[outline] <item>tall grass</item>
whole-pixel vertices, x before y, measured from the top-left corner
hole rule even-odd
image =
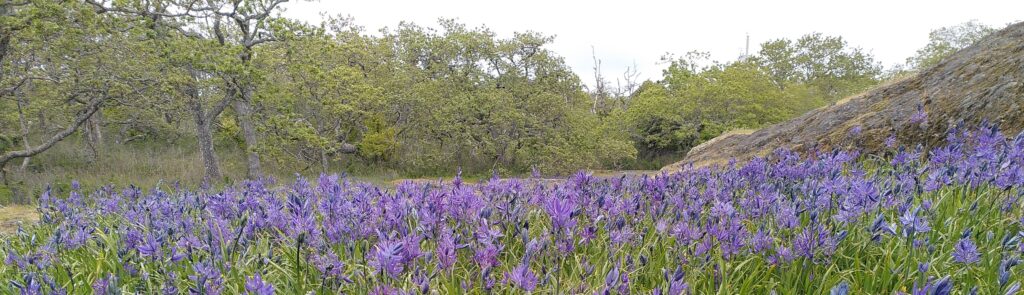
[[[31,204],[45,189],[50,188],[56,193],[67,193],[72,179],[87,189],[95,189],[107,185],[153,187],[163,183],[168,184],[173,183],[190,189],[201,186],[204,170],[194,139],[179,139],[172,142],[161,140],[140,141],[127,144],[107,143],[99,147],[98,156],[94,158],[81,137],[73,136],[31,159],[26,170],[19,169],[21,159],[8,164],[10,186],[0,185],[0,204]],[[238,146],[227,143],[219,143],[216,148],[219,165],[223,177],[211,185],[221,188],[246,178],[245,156]],[[350,176],[375,184],[393,187],[396,179],[402,178],[401,174],[389,169],[356,166],[342,167],[337,163],[330,168],[336,173],[352,170]],[[312,178],[321,172],[285,159],[263,159],[264,174],[270,177],[285,179],[293,178],[297,174]]]

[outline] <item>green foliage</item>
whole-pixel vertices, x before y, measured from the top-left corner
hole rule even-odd
[[[462,167],[469,173],[486,172],[496,168],[525,172],[532,166],[542,166],[549,172],[566,172],[583,167],[600,167],[603,160],[619,157],[599,154],[607,151],[596,146],[628,146],[628,137],[618,134],[595,141],[593,125],[583,122],[597,122],[597,118],[586,112],[586,94],[581,91],[578,78],[568,69],[563,60],[544,48],[553,38],[532,32],[514,34],[513,38],[499,39],[488,28],[470,28],[450,20],[442,20],[437,30],[406,23],[384,31],[379,38],[362,37],[348,29],[335,33],[337,37],[370,50],[352,50],[347,60],[363,75],[354,77],[378,90],[359,107],[348,138],[372,142],[358,143],[362,154],[367,147],[377,146],[383,137],[390,137],[391,132],[373,134],[367,124],[358,124],[360,117],[378,116],[395,130],[394,135],[397,149],[390,162],[414,174],[446,169],[454,164]],[[573,155],[573,160],[561,161],[559,155]]]
[[[803,36],[796,40],[780,39],[762,43],[760,52],[751,59],[766,70],[770,75],[772,80],[779,89],[784,90],[792,84],[803,84],[813,90],[814,94],[824,98],[831,102],[863,90],[878,83],[882,67],[876,62],[871,54],[860,48],[850,46],[840,37],[823,35],[819,33],[814,33]]]
[[[368,119],[367,125],[369,129],[357,146],[360,155],[366,158],[378,161],[387,161],[393,157],[398,147],[398,143],[396,139],[396,129],[390,126],[386,126],[386,123],[378,117]]]
[[[17,148],[20,141],[19,138],[0,134],[0,153]]]
[[[12,188],[6,185],[2,184],[0,184],[0,203],[5,204],[9,204],[13,202],[15,198],[16,197]]]
[[[220,117],[219,121],[217,125],[218,127],[215,134],[215,139],[220,142],[228,142],[236,146],[244,148],[244,140],[241,134],[241,129],[234,118],[225,116],[226,117]]]
[[[628,122],[635,129],[636,135],[634,139],[640,151],[645,152],[647,157],[654,156],[650,153],[675,153],[684,152],[696,144],[699,140],[699,134],[705,127],[699,122],[695,122],[687,117],[685,112],[695,107],[686,100],[672,98],[665,86],[657,83],[645,82],[633,96],[630,107],[627,112]]]
[[[659,83],[645,82],[631,95],[626,117],[632,129],[632,138],[644,160],[663,158],[673,161],[693,147],[730,130],[743,129],[755,129],[789,119],[877,84],[881,76],[881,68],[869,53],[849,45],[841,38],[814,33],[795,40],[782,39],[765,42],[757,55],[731,62],[710,61],[707,53],[691,52],[681,57],[668,56],[664,58],[669,65]]]
[[[374,114],[382,104],[380,90],[369,82],[360,67],[356,59],[366,55],[365,40],[355,32],[341,29],[330,33],[311,27],[294,28],[287,42],[278,42],[260,49],[256,62],[258,68],[270,69],[258,87],[261,91],[256,94],[256,103],[268,110],[258,114],[265,135],[261,139],[261,153],[281,159],[290,158],[308,163],[325,162],[342,157],[338,152],[350,141],[362,137],[367,129],[363,123],[367,117]]]
[[[909,68],[920,70],[936,65],[943,59],[957,51],[971,45],[995,31],[995,29],[975,20],[934,30],[929,33],[929,43],[924,47],[918,50],[914,56],[907,59],[907,64]]]

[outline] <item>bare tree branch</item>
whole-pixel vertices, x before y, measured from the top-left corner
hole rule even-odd
[[[109,99],[109,96],[102,96],[91,101],[77,116],[72,124],[66,127],[61,131],[53,136],[48,140],[38,145],[28,149],[8,152],[0,155],[0,171],[4,168],[9,161],[19,158],[34,156],[48,149],[54,145],[75,132],[94,114],[101,108],[102,103]]]

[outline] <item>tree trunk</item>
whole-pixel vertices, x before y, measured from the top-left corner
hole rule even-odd
[[[196,134],[204,169],[203,183],[209,183],[218,180],[221,176],[213,145],[212,130],[212,122],[203,111],[202,105],[199,101],[193,100],[191,106],[193,113],[196,126]]]
[[[348,143],[344,143],[344,141],[338,151],[341,153],[346,154],[353,154],[357,152],[358,152],[358,147],[355,145]]]
[[[329,158],[328,153],[326,149],[321,148],[320,151],[320,158],[322,169],[321,173],[325,173],[324,174],[328,173],[329,167]]]
[[[8,55],[10,48],[10,42],[14,32],[8,27],[6,28],[0,29],[0,68],[4,63]],[[8,7],[9,3],[0,4],[0,17],[7,17],[12,15],[11,11]],[[4,71],[0,71],[0,78],[4,78]]]
[[[101,128],[102,124],[102,112],[96,112],[86,123],[86,130],[85,128],[87,143],[90,154],[89,156],[91,161],[99,161],[99,152],[102,148],[102,132]]]
[[[223,111],[234,96],[233,92],[229,89],[222,100],[216,104],[209,110],[204,110],[203,103],[203,99],[196,84],[189,84],[184,86],[183,90],[189,99],[189,107],[193,113],[193,117],[196,127],[196,137],[204,168],[203,183],[208,184],[221,178],[221,174],[215,152],[214,148],[212,132],[213,132],[213,123],[216,119]],[[198,83],[200,74],[196,69],[189,68],[193,83]]]
[[[19,121],[23,146],[27,150],[32,149],[29,140],[29,136],[30,130],[26,119],[25,118],[24,109],[27,104],[24,100],[23,94],[19,93],[17,101]],[[22,162],[20,169],[23,173],[27,170],[31,157],[25,157]]]
[[[37,130],[39,130],[42,132],[47,132],[48,128],[49,128],[48,123],[48,121],[45,112],[40,111],[39,113],[38,111],[38,119]]]
[[[4,30],[0,30],[0,80],[2,80],[6,77],[4,75],[7,71],[4,69],[5,61],[9,52],[10,41],[13,34],[10,30],[2,29]],[[5,168],[6,162],[0,162],[0,180],[4,185],[8,185]],[[0,17],[6,17],[10,15],[10,11],[6,2],[0,5]],[[21,100],[18,101],[19,115],[20,117],[22,114]],[[22,166],[27,168],[27,157]],[[24,123],[22,123],[23,127],[22,128],[24,132]],[[25,141],[26,145],[27,141]]]
[[[89,121],[89,127],[88,132],[89,140],[91,140],[96,147],[102,147],[103,143],[103,138],[102,123],[103,119],[102,112],[97,112]]]
[[[251,107],[253,90],[251,85],[252,77],[248,75],[243,75],[240,77],[236,77],[229,80],[229,89],[234,85],[237,97],[233,100],[233,105],[239,125],[242,130],[247,158],[247,175],[249,179],[258,179],[262,177],[260,166],[260,160],[256,148],[258,141],[255,128],[252,121],[252,111]],[[243,42],[246,47],[240,57],[241,64],[248,68],[253,57],[252,46],[248,40]],[[249,32],[245,26],[242,27],[245,36],[250,36]]]
[[[233,108],[235,111],[237,119],[242,130],[247,157],[248,179],[259,179],[261,176],[259,155],[255,150],[257,143],[256,131],[252,123],[250,99],[251,94],[249,90],[242,88],[240,91],[241,97],[233,102]]]

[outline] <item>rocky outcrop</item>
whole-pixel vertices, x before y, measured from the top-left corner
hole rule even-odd
[[[731,157],[741,161],[760,155],[764,155],[778,148],[787,148],[802,152],[811,150],[855,146],[865,152],[877,152],[883,148],[885,139],[894,134],[900,143],[934,145],[942,142],[949,127],[961,121],[967,124],[979,124],[984,120],[998,125],[1008,134],[1015,134],[1024,128],[1024,23],[1018,23],[1001,30],[954,54],[935,66],[903,79],[879,87],[833,105],[814,110],[794,119],[767,127],[749,134],[727,134],[693,150],[681,162],[664,167],[663,171],[677,171],[687,164],[702,166],[727,162]],[[920,106],[927,115],[927,123],[921,124],[911,119]]]

